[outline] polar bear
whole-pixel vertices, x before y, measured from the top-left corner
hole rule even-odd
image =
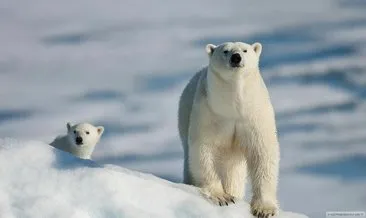
[[[96,127],[88,123],[83,123],[77,124],[73,126],[69,123],[67,123],[67,135],[62,135],[57,137],[54,141],[50,143],[50,145],[61,150],[68,152],[82,159],[90,159],[94,149],[104,131],[104,127],[100,126]]]
[[[212,202],[221,206],[226,205],[244,197],[245,187],[245,180],[248,169],[251,180],[253,195],[251,202],[251,211],[253,215],[260,217],[267,217],[275,215],[278,211],[277,189],[280,154],[274,112],[267,89],[259,71],[259,60],[262,49],[261,43],[248,44],[240,42],[228,42],[217,46],[210,44],[206,45],[206,51],[209,57],[209,65],[196,73],[183,90],[179,103],[178,120],[179,134],[184,148],[184,183],[198,186],[205,197]]]

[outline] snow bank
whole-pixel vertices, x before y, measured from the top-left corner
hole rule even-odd
[[[8,139],[0,140],[0,215],[7,218],[18,217],[86,218],[91,217],[188,217],[250,217],[248,204],[243,201],[228,207],[220,207],[211,205],[199,196],[196,189],[185,185],[172,183],[154,176],[131,171],[117,166],[102,166],[90,160],[82,160],[62,151],[53,148],[41,142],[33,141],[24,142]],[[281,212],[280,217],[292,218],[305,216],[287,212]]]

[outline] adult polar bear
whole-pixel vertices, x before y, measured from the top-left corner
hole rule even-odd
[[[209,44],[205,47],[209,57],[209,65],[194,76],[185,88],[181,96],[179,104],[179,131],[184,150],[184,183],[201,187],[202,194],[211,201],[219,205],[227,205],[231,202],[235,204],[235,199],[240,199],[244,197],[245,179],[248,169],[251,179],[253,194],[251,202],[251,210],[254,215],[260,217],[266,217],[276,214],[278,210],[277,195],[277,189],[279,165],[279,145],[277,137],[274,113],[268,92],[259,70],[259,59],[262,49],[261,43],[251,45],[240,42],[228,42],[217,46]]]

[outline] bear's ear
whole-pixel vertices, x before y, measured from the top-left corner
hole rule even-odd
[[[262,46],[259,42],[255,42],[257,43],[252,44],[252,46],[254,50],[258,57],[261,55],[262,50]]]
[[[210,57],[211,57],[213,53],[217,46],[216,46],[212,44],[207,44],[206,47],[206,51],[209,56]]]
[[[98,126],[97,129],[97,131],[100,137],[102,135],[104,131],[104,127],[102,126]]]
[[[72,126],[69,121],[67,124],[67,129],[69,132]]]

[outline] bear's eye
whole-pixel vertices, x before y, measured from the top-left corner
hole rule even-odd
[[[247,50],[245,49],[242,51],[245,53],[247,53]]]
[[[224,50],[224,52],[223,50],[224,54],[228,54],[228,50]]]
[[[76,133],[75,129],[74,131],[73,131],[75,135]]]
[[[89,135],[89,131],[86,131],[86,134]]]

